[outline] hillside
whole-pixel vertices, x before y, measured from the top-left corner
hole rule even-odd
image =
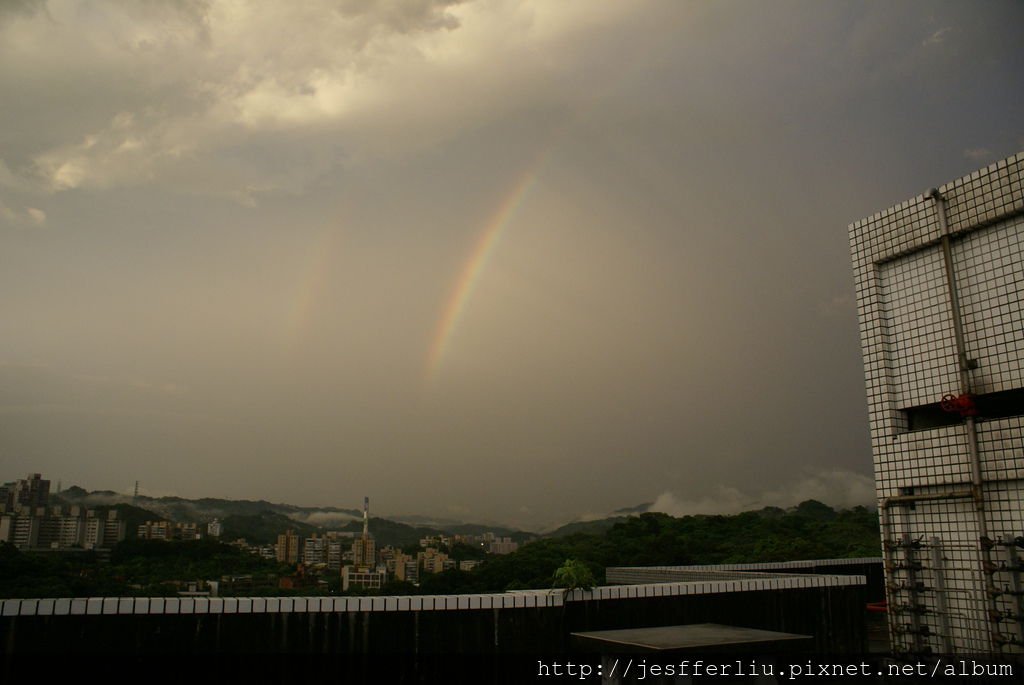
[[[595,533],[578,532],[546,537],[523,546],[513,554],[490,558],[470,575],[453,571],[448,579],[423,579],[424,592],[455,588],[460,592],[550,587],[554,571],[568,559],[579,559],[590,568],[599,582],[604,582],[604,568],[611,566],[632,566],[743,563],[825,558],[842,558],[880,555],[880,537],[877,512],[861,507],[845,510],[835,510],[817,501],[809,500],[789,510],[768,509],[729,516],[689,516],[678,518],[659,513],[646,513],[616,520],[604,519],[594,524],[611,524],[607,530]]]
[[[102,512],[116,507],[128,521],[128,538],[134,538],[138,525],[148,520],[165,519],[178,522],[206,523],[217,517],[224,524],[223,539],[245,538],[250,544],[273,544],[280,533],[290,528],[303,537],[332,530],[357,533],[362,530],[361,510],[335,507],[305,507],[262,500],[232,500],[216,498],[189,499],[178,497],[134,497],[109,491],[87,491],[77,486],[72,486],[52,496],[53,503],[80,504]],[[463,534],[470,535],[491,532],[498,536],[508,536],[519,543],[534,538],[532,534],[504,527],[451,521],[429,525],[417,525],[373,516],[369,526],[379,546],[392,545],[398,547],[416,545],[422,537],[443,534]],[[410,521],[428,521],[427,517],[404,517]]]

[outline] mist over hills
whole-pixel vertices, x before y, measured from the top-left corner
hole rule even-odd
[[[357,533],[362,530],[362,514],[361,510],[332,507],[305,507],[262,500],[233,500],[217,498],[189,499],[175,496],[153,497],[141,495],[137,497],[107,490],[89,491],[77,486],[72,486],[50,496],[58,503],[84,505],[102,512],[115,508],[128,523],[128,538],[135,537],[137,526],[145,521],[163,519],[179,522],[206,523],[216,518],[222,522],[224,539],[244,538],[252,544],[272,544],[280,532],[291,528],[301,536],[309,536],[330,530]],[[508,527],[418,516],[388,518],[370,516],[370,528],[379,544],[401,546],[415,544],[423,537],[445,534],[477,535],[488,532],[522,542],[536,535]]]
[[[245,538],[250,544],[273,544],[278,534],[290,528],[304,538],[331,530],[358,534],[362,529],[362,514],[361,510],[335,507],[306,507],[263,500],[235,500],[216,498],[189,499],[175,496],[153,497],[141,495],[137,497],[107,490],[88,491],[76,485],[51,496],[58,503],[81,504],[102,512],[115,508],[128,524],[128,538],[134,538],[139,525],[149,520],[166,519],[178,522],[206,523],[217,517],[223,525],[223,539]],[[537,533],[504,526],[460,521],[455,519],[415,515],[388,517],[370,516],[370,529],[380,545],[406,546],[415,544],[424,537],[442,535],[478,535],[489,532],[522,543],[535,538],[560,538],[580,534],[600,535],[631,518],[649,513],[654,503],[647,502],[617,509],[606,515],[589,515]],[[809,505],[830,509],[814,499],[792,508],[764,507],[749,511],[763,518],[775,518]]]
[[[327,519],[333,518],[346,521],[362,518],[361,510],[332,507],[304,507],[282,503],[274,503],[263,500],[234,500],[215,498],[189,499],[175,496],[152,497],[144,495],[134,496],[106,490],[87,491],[77,486],[72,486],[55,495],[65,501],[91,506],[119,504],[132,504],[149,510],[176,521],[202,521],[234,515],[250,515],[271,511],[285,515],[300,521],[320,515]]]

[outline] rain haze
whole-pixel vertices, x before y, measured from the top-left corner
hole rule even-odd
[[[838,507],[873,501],[870,448],[847,231],[848,223],[1024,148],[1024,5],[1018,2],[714,2],[583,0],[533,1],[107,2],[7,0],[0,10],[0,480],[35,472],[67,485],[158,495],[265,499],[307,506],[358,507],[368,494],[377,512],[500,522],[534,529],[649,502],[666,513],[725,513],[816,498]]]

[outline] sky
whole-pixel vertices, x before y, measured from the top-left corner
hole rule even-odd
[[[332,2],[3,0],[0,17],[0,481],[38,472],[64,486],[189,497],[225,497],[356,508],[367,494],[376,512],[497,522],[535,529],[649,502],[667,514],[725,513],[816,498],[839,507],[873,502],[873,479],[847,228],[851,222],[1024,149],[1024,5],[1018,2],[686,2],[682,0],[336,0]]]

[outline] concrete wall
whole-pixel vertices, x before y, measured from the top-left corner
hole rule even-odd
[[[923,407],[942,417],[938,404],[944,395],[963,392],[938,201],[926,193],[850,225],[850,230],[877,492],[881,507],[896,497],[950,497],[892,504],[883,523],[893,647],[909,651],[1021,653],[1024,644],[1021,597],[1009,594],[1020,574],[991,568],[1009,560],[1013,547],[982,548],[982,532],[998,543],[1005,536],[1024,536],[1024,416],[979,417],[975,425],[982,483],[973,483],[969,421],[958,418],[954,424],[924,429],[910,418]],[[964,372],[969,393],[980,396],[1024,390],[1024,156],[1023,152],[938,188],[946,208],[951,259],[967,358],[977,360],[976,368]]]

